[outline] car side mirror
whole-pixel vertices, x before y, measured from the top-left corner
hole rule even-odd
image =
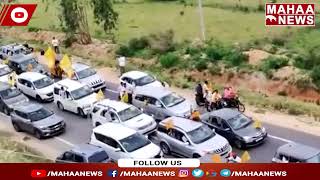
[[[226,131],[230,131],[232,129],[228,128],[223,129]]]

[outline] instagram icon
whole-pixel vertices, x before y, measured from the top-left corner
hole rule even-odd
[[[178,177],[188,177],[189,173],[190,172],[186,169],[180,169],[178,175]]]

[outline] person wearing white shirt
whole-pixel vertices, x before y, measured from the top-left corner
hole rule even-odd
[[[53,38],[51,43],[54,48],[55,53],[59,54],[59,40],[54,37]]]
[[[120,71],[120,75],[121,75],[125,72],[126,58],[127,57],[121,56],[117,58],[118,64]]]

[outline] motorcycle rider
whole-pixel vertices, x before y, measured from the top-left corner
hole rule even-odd
[[[233,107],[235,104],[235,99],[237,96],[237,94],[233,88],[234,87],[229,86],[225,86],[224,88],[223,99],[226,101],[227,105]]]
[[[206,98],[210,90],[209,89],[209,84],[207,80],[205,80],[203,86],[202,84],[203,93],[203,97]]]
[[[198,105],[200,106],[204,104],[202,103],[205,103],[204,97],[203,90],[201,83],[198,83],[195,89],[195,94],[196,98],[195,96],[196,100],[195,98],[197,105]]]
[[[221,107],[220,102],[222,98],[222,97],[217,89],[215,89],[212,94],[211,101],[211,107],[213,107],[217,109],[220,109]]]

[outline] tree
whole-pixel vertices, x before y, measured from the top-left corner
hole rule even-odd
[[[96,24],[102,24],[105,31],[109,32],[116,27],[116,24],[118,19],[118,15],[113,9],[111,0],[54,0],[59,2],[59,7],[60,13],[59,18],[62,29],[67,35],[68,44],[76,38],[82,44],[88,44],[92,42],[89,28],[87,12],[88,12],[88,6],[91,5],[93,9],[93,12]],[[46,0],[47,5],[52,1]],[[79,36],[75,36],[76,33]]]

